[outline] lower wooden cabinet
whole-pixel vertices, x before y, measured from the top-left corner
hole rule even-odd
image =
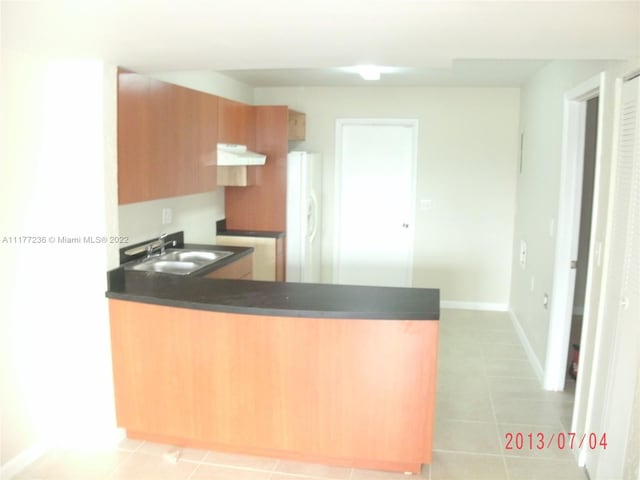
[[[235,261],[213,271],[205,276],[208,278],[233,279],[240,279],[249,280],[253,279],[253,254],[249,254]]]
[[[253,260],[253,280],[276,281],[285,281],[285,264],[284,237],[273,237],[237,235],[217,235],[215,244],[220,245],[224,245],[248,247],[254,247]]]

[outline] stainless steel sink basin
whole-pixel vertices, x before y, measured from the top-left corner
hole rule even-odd
[[[161,257],[164,259],[171,260],[195,262],[211,262],[219,260],[232,254],[234,252],[217,250],[215,251],[185,250],[174,250],[168,251]]]
[[[192,273],[200,269],[207,267],[220,260],[233,254],[233,252],[224,250],[202,250],[180,249],[168,249],[163,255],[155,255],[129,267],[134,270],[158,272],[185,275]]]
[[[188,274],[196,270],[201,267],[195,263],[191,262],[161,260],[157,259],[153,259],[138,264],[132,267],[135,270],[139,270],[160,272],[178,274]]]

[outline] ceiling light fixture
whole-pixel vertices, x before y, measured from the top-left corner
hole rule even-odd
[[[380,80],[381,74],[396,73],[409,70],[407,68],[401,67],[382,66],[371,64],[361,64],[359,65],[344,67],[338,67],[338,70],[351,73],[355,73],[361,76],[364,80],[371,81]]]
[[[360,75],[364,80],[371,81],[375,81],[380,80],[381,74],[381,68],[374,65],[359,65],[354,67],[354,71]]]

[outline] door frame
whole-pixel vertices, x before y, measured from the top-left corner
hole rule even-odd
[[[603,128],[602,119],[605,78],[606,74],[602,73],[589,79],[564,94],[563,151],[560,179],[560,191],[552,291],[544,375],[544,386],[546,390],[560,391],[564,389],[566,374],[566,364],[568,355],[576,271],[570,267],[572,261],[577,258],[580,222],[582,184],[583,176],[586,109],[586,102],[597,95],[599,99],[594,188],[594,205],[598,204],[598,188],[602,158],[602,142]],[[582,338],[592,338],[595,334],[595,323],[591,321],[593,317],[590,299],[594,263],[593,254],[602,248],[595,240],[594,235],[597,224],[597,209],[593,208],[590,237],[591,237],[585,299],[585,306]]]
[[[411,233],[408,256],[409,265],[406,282],[409,287],[413,285],[413,267],[415,236],[415,226],[417,170],[419,123],[419,119],[403,118],[386,118],[376,117],[374,118],[337,118],[336,123],[334,177],[334,202],[333,209],[334,213],[333,264],[333,270],[332,279],[334,284],[338,282],[338,277],[340,258],[340,243],[342,211],[340,207],[342,199],[342,164],[343,160],[341,151],[343,127],[347,125],[356,125],[405,126],[412,129],[412,155],[410,195],[410,205],[407,214]]]

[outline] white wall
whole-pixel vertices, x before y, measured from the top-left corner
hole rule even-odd
[[[564,94],[579,84],[611,66],[611,62],[584,61],[580,62],[551,62],[544,67],[523,86],[521,98],[521,129],[524,134],[522,171],[518,174],[517,195],[517,213],[515,223],[512,286],[510,307],[525,334],[538,365],[544,367],[549,329],[549,310],[543,306],[543,297],[545,293],[551,297],[553,282],[553,274],[559,201],[562,148]],[[518,254],[521,240],[527,242],[527,261],[524,270],[520,265]],[[608,179],[609,162],[599,165],[601,179]],[[602,204],[594,208],[595,222],[604,215]],[[611,135],[612,120],[605,123],[604,141]],[[606,182],[595,186],[606,199]],[[607,99],[607,108],[599,113],[606,116],[611,114],[608,106],[611,99]],[[604,224],[597,224],[601,230],[600,241],[604,234]]]
[[[333,194],[336,119],[344,117],[418,118],[419,122],[417,197],[418,202],[415,226],[414,287],[441,287],[442,299],[460,305],[493,308],[506,308],[509,296],[516,173],[519,139],[519,90],[514,88],[410,88],[361,87],[357,88],[256,88],[256,104],[284,104],[307,114],[307,141],[290,145],[294,148],[321,152],[324,165],[324,258],[323,279],[328,282],[332,277],[333,213],[338,206],[333,205]],[[419,199],[429,199],[433,202],[431,211],[420,211]]]
[[[173,72],[150,73],[149,76],[165,82],[174,84],[200,91],[209,93],[233,100],[249,104],[253,103],[254,97],[252,88],[243,83],[218,73],[210,71],[179,71]]]
[[[29,57],[2,49],[2,161],[0,165],[0,201],[3,205],[2,224],[0,228],[0,262],[3,271],[0,277],[0,313],[2,348],[2,426],[0,442],[0,461],[3,475],[47,444],[90,443],[94,440],[114,439],[115,429],[108,321],[106,302],[106,270],[114,265],[117,247],[84,242],[69,244],[61,241],[60,237],[107,236],[114,233],[117,222],[115,198],[115,70],[96,60],[50,60]]]
[[[82,241],[84,236],[126,235],[133,241],[165,231],[185,230],[187,242],[211,242],[215,235],[215,221],[224,216],[224,189],[202,194],[117,207],[116,67],[89,60],[58,60],[28,56],[2,48],[2,161],[0,165],[0,200],[5,207],[0,228],[0,264],[4,267],[0,282],[1,399],[0,462],[2,477],[11,474],[51,445],[104,443],[116,439],[107,304],[104,296],[107,270],[118,265],[118,244],[93,244]],[[252,101],[251,88],[215,74],[168,74],[165,80],[241,101]],[[164,206],[172,207],[174,220],[170,226],[161,226],[161,211]],[[24,243],[23,236],[45,237],[45,244]],[[59,237],[79,238],[81,243],[63,243]]]
[[[126,237],[128,244],[141,242],[149,239],[156,238],[162,233],[171,233],[184,230],[186,243],[215,243],[216,229],[215,222],[224,218],[224,187],[219,187],[215,192],[211,192],[156,200],[124,205],[119,207],[119,235]],[[162,225],[162,212],[164,208],[170,208],[172,212],[172,224]]]
[[[193,243],[214,243],[216,233],[215,222],[224,218],[224,187],[218,187],[215,191],[198,194],[124,205],[119,208],[120,234],[128,238],[128,243],[134,243],[157,237],[160,233],[168,233],[183,230],[185,234],[185,241]],[[253,89],[244,84],[214,72],[186,71],[184,72],[170,72],[150,74],[149,76],[166,82],[209,93],[249,104],[253,102]],[[162,225],[162,208],[171,208],[173,220],[169,225]]]

